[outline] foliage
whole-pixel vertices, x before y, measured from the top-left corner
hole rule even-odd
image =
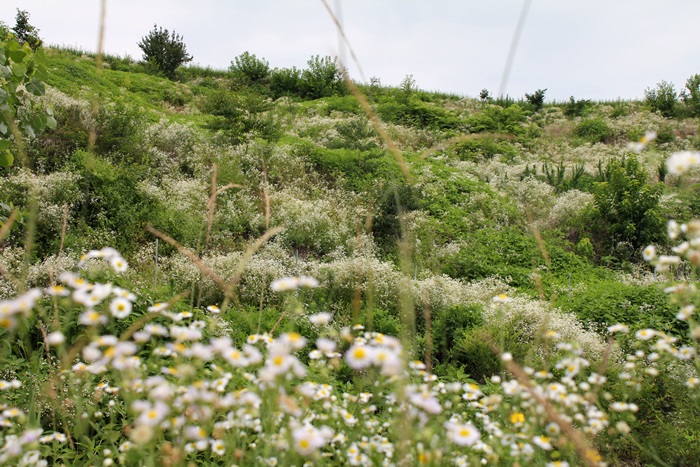
[[[21,45],[28,44],[31,49],[35,51],[42,46],[42,40],[38,37],[39,30],[34,26],[29,23],[29,13],[26,11],[17,9],[17,12],[15,20],[16,22],[14,27],[12,30],[17,40]]]
[[[230,65],[229,70],[235,82],[239,86],[266,85],[271,71],[269,64],[265,59],[261,58],[260,59],[246,51],[242,54],[234,58]]]
[[[458,129],[464,126],[462,120],[451,112],[439,106],[425,102],[418,96],[412,93],[395,96],[391,95],[378,98],[377,112],[380,117],[385,121],[392,123],[420,128],[425,128],[435,130],[445,130]]]
[[[661,330],[677,336],[687,336],[687,326],[676,319],[677,309],[669,303],[666,294],[656,286],[627,285],[614,281],[602,281],[591,278],[582,290],[570,295],[562,295],[557,298],[555,304],[565,310],[573,312],[583,321],[601,327],[617,323],[627,323],[633,332],[643,329],[650,328]]]
[[[0,167],[7,167],[12,165],[14,157],[10,149],[12,139],[16,140],[23,135],[32,139],[37,133],[45,128],[55,128],[56,121],[50,108],[24,100],[25,93],[35,96],[42,96],[45,91],[44,82],[47,78],[44,56],[41,50],[33,51],[28,43],[21,45],[14,40],[10,39],[4,42],[0,42]],[[27,111],[19,112],[27,107],[33,108],[33,112]]]
[[[215,118],[211,119],[207,126],[213,130],[220,131],[225,142],[236,144],[243,142],[247,137],[259,135],[273,141],[277,139],[277,127],[272,117],[266,113],[270,108],[270,104],[265,98],[254,92],[244,90],[237,92],[225,90],[218,90],[209,94],[204,101],[202,106],[204,111]]]
[[[318,56],[312,56],[307,63],[308,67],[302,72],[301,93],[303,98],[314,99],[336,95],[344,95],[347,91],[343,74],[337,63],[329,56],[322,57]]]
[[[574,134],[579,137],[591,143],[606,143],[610,137],[612,133],[607,123],[602,118],[593,118],[591,119],[583,120],[575,127]]]
[[[659,202],[662,191],[662,185],[647,183],[648,174],[636,157],[629,157],[618,160],[614,160],[610,163],[609,172],[609,181],[596,183],[594,190],[595,202],[597,210],[594,228],[602,233],[602,237],[609,240],[605,243],[612,244],[622,241],[629,241],[635,249],[640,249],[652,242],[660,240],[663,232],[663,224],[659,210]]]
[[[478,139],[468,140],[457,144],[453,146],[452,151],[462,160],[478,161],[483,160],[490,159],[497,155],[502,156],[502,159],[508,161],[515,159],[520,152],[512,145],[489,138],[480,138]]]
[[[580,117],[585,115],[592,106],[592,101],[584,99],[577,100],[571,95],[568,103],[564,104],[563,109],[563,113],[568,117]]]
[[[489,93],[488,89],[485,88],[480,91],[479,98],[481,101],[486,102],[491,98]]]
[[[544,104],[545,93],[547,89],[540,89],[536,90],[533,94],[525,94],[525,98],[527,102],[533,106],[536,112],[541,110]]]
[[[689,117],[700,117],[700,74],[695,74],[688,78],[685,85],[685,89],[681,93],[681,98],[685,106],[685,111]]]
[[[174,31],[171,33],[166,29],[154,25],[154,28],[145,36],[141,40],[138,44],[139,48],[143,51],[143,60],[165,76],[170,79],[174,79],[177,68],[186,63],[192,61],[193,57],[187,53],[186,46],[181,36]]]
[[[527,121],[527,114],[519,105],[514,104],[504,108],[498,105],[487,105],[482,112],[472,115],[467,118],[466,125],[473,133],[486,132],[508,133],[515,135],[522,135],[525,131],[524,123]]]
[[[662,81],[654,88],[648,88],[644,91],[645,101],[652,111],[660,112],[665,118],[672,118],[676,116],[677,112],[678,96],[673,83]]]

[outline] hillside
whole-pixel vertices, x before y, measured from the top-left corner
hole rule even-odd
[[[408,77],[400,88],[357,84],[372,110],[369,116],[330,60],[313,56],[306,70],[271,69],[256,75],[241,61],[229,71],[184,67],[173,81],[148,73],[143,64],[108,55],[98,71],[94,55],[63,49],[47,49],[48,89],[40,101],[52,107],[58,126],[27,141],[26,155],[0,177],[0,203],[20,208],[22,215],[2,244],[0,262],[17,280],[0,276],[0,299],[8,300],[31,287],[49,287],[61,271],[75,269],[84,252],[114,246],[130,266],[119,284],[149,301],[140,308],[178,296],[177,310],[205,310],[208,305],[219,305],[226,332],[239,345],[261,331],[320,333],[302,317],[330,311],[337,330],[360,323],[367,330],[401,337],[411,359],[423,360],[437,376],[488,385],[504,364],[490,349],[493,342],[521,365],[535,368],[552,362],[543,332],[576,344],[593,369],[606,364],[619,373],[626,353],[639,349],[633,340],[621,341],[612,358],[606,347],[607,326],[624,322],[632,333],[650,328],[673,335],[681,346],[694,342],[663,289],[668,280],[694,277],[692,267],[678,266],[669,279],[643,260],[642,249],[654,243],[659,254],[670,253],[676,242],[667,237],[667,220],[689,221],[700,216],[700,196],[695,175],[675,176],[664,163],[673,152],[700,150],[697,117],[667,118],[644,102],[593,102],[583,100],[537,105],[525,100],[462,97],[421,91]],[[601,434],[594,444],[613,461],[646,463],[665,456],[681,463],[700,452],[694,429],[700,425],[693,401],[685,405],[674,391],[660,408],[661,393],[683,387],[671,377],[660,386],[650,383],[634,398],[644,416],[625,419],[651,448],[640,452],[631,441]],[[288,276],[316,277],[321,286],[291,298],[270,288],[270,282]],[[89,262],[85,272],[92,281],[113,280],[106,265]],[[350,387],[370,388],[347,373],[337,376]],[[178,244],[202,260],[199,266],[181,253]],[[493,296],[507,295],[508,307],[494,306]],[[631,147],[653,131],[656,138],[637,148]],[[233,282],[228,294],[212,277]],[[623,399],[625,386],[605,388]],[[671,435],[680,413],[687,421]],[[247,249],[272,230],[253,252]],[[650,434],[669,433],[666,442]],[[27,238],[33,245],[26,259]]]

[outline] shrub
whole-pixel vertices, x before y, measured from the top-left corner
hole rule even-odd
[[[595,185],[594,192],[595,203],[597,211],[593,220],[598,222],[594,227],[606,242],[613,245],[623,241],[628,241],[637,249],[642,248],[650,243],[662,239],[663,225],[659,210],[659,202],[662,191],[662,184],[647,184],[648,173],[634,156],[612,161],[609,168],[609,181],[600,182]]]
[[[532,94],[525,94],[526,101],[534,107],[535,111],[541,110],[544,104],[545,93],[547,89],[539,89]]]
[[[249,134],[258,134],[266,136],[270,141],[278,139],[277,126],[271,115],[265,114],[271,107],[270,102],[259,94],[250,90],[243,90],[239,92],[235,92],[224,90],[219,90],[209,94],[203,104],[203,110],[214,117],[206,125],[213,130],[220,131],[226,143],[238,144],[244,141]]]
[[[617,323],[626,323],[633,332],[641,329],[652,328],[665,331],[677,336],[687,335],[687,327],[683,322],[676,320],[677,307],[670,305],[666,294],[656,286],[644,286],[628,285],[617,282],[592,280],[586,284],[584,289],[571,294],[558,297],[555,304],[565,310],[575,313],[578,318],[589,323],[596,323],[601,327]]]
[[[453,146],[453,150],[461,160],[479,161],[486,159],[490,159],[497,155],[501,155],[506,160],[512,160],[518,156],[519,152],[515,147],[507,143],[493,140],[489,138],[482,138],[478,139],[468,140]]]
[[[455,352],[455,347],[457,343],[463,336],[463,334],[474,328],[483,324],[482,310],[479,305],[472,304],[470,305],[459,305],[440,310],[434,314],[432,325],[432,334],[434,349],[434,356],[437,361],[441,363],[449,362],[454,364]]]
[[[611,129],[603,119],[599,118],[595,118],[582,121],[582,122],[577,125],[574,131],[575,135],[591,143],[604,143],[611,137],[612,133]]]
[[[302,75],[302,71],[294,67],[290,68],[277,68],[272,71],[270,77],[270,88],[274,96],[277,98],[284,96],[298,96],[301,85]]]
[[[248,86],[257,84],[261,85],[266,84],[270,75],[271,71],[269,64],[265,59],[258,58],[253,54],[246,52],[234,58],[228,70],[232,75],[234,80],[237,85]]]
[[[187,53],[186,46],[181,36],[175,33],[154,25],[154,28],[145,36],[141,40],[138,45],[144,53],[143,60],[165,76],[170,79],[174,78],[176,69],[194,58]]]
[[[672,118],[676,116],[677,110],[677,94],[673,84],[662,80],[654,89],[648,88],[644,91],[645,103],[654,111],[660,112],[665,118]]]
[[[592,101],[583,99],[576,101],[572,95],[568,103],[564,104],[563,108],[563,112],[565,116],[570,117],[578,117],[582,116],[587,113],[592,105]]]
[[[525,131],[524,123],[527,121],[527,114],[519,105],[514,104],[504,108],[497,105],[489,105],[481,112],[469,117],[466,123],[470,130],[475,133],[482,132],[491,132],[508,133],[516,135],[522,135]]]
[[[407,98],[405,94],[402,96],[389,96],[381,98],[378,105],[377,112],[383,120],[392,123],[408,126],[438,130],[460,129],[463,125],[461,119],[449,111],[442,107],[425,102],[412,93]]]
[[[144,133],[145,116],[143,112],[136,108],[127,104],[122,99],[111,105],[101,107],[97,119],[97,131],[96,150],[103,155],[110,155],[113,159],[131,163],[140,163],[145,162],[145,152],[142,146]]]
[[[684,103],[687,115],[693,117],[700,117],[700,74],[696,74],[687,79],[685,87],[686,87],[687,93],[684,89],[681,93],[681,97]]]
[[[315,99],[337,95],[344,95],[347,91],[342,72],[335,61],[329,56],[321,58],[320,56],[312,56],[307,63],[309,67],[302,72],[301,90],[304,98],[311,99]]]

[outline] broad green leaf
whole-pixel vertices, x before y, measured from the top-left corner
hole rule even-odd
[[[5,151],[0,153],[0,167],[9,167],[13,165],[14,159],[13,155],[8,151]]]
[[[45,88],[44,83],[33,77],[32,79],[26,86],[27,91],[32,94],[36,96],[42,96],[45,92]]]
[[[19,77],[23,77],[26,73],[27,69],[25,65],[20,63],[19,63],[12,65],[12,74],[15,76]]]
[[[47,118],[46,125],[47,128],[52,129],[52,130],[56,128],[57,124],[57,122],[55,118],[53,116],[49,115]]]
[[[0,140],[0,151],[4,151],[10,148],[11,142],[8,140]]]
[[[25,124],[22,126],[22,130],[23,128],[25,134],[30,138],[34,138],[36,136],[35,129],[29,124]]]
[[[17,63],[22,62],[22,61],[27,55],[27,53],[21,50],[10,50],[9,55],[11,60]]]

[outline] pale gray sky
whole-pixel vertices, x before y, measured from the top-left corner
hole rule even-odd
[[[671,81],[679,91],[689,76],[700,72],[700,0],[533,0],[505,92],[515,97],[547,87],[547,99],[565,100],[570,96],[593,99],[641,98],[645,89],[663,80]],[[398,85],[406,75],[412,74],[419,88],[476,97],[484,87],[497,94],[509,49],[524,0],[327,0],[332,7],[340,3],[345,31],[358,57],[367,79],[376,75],[384,85]],[[156,24],[181,34],[195,63],[226,69],[233,58],[246,50],[266,59],[272,67],[304,67],[311,55],[337,55],[339,50],[338,32],[320,0],[107,0],[105,50],[111,53],[141,58],[137,43]],[[13,27],[16,8],[27,10],[45,42],[96,50],[100,0],[5,0],[0,19]],[[361,80],[356,68],[350,63],[351,77]]]

